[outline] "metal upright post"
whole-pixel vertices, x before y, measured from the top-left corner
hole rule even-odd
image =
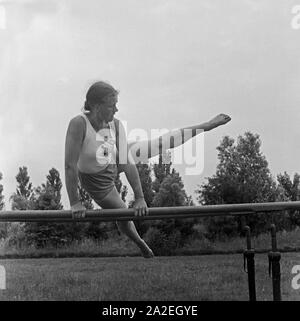
[[[255,252],[251,245],[251,237],[250,228],[249,226],[245,226],[246,234],[246,240],[247,248],[244,252],[244,269],[245,271],[248,275],[248,279],[249,297],[249,301],[256,301],[256,295],[255,274],[255,262],[254,255],[255,257]]]
[[[281,255],[277,248],[276,232],[276,228],[274,224],[272,224],[271,227],[271,241],[272,249],[269,253],[268,255],[269,261],[269,274],[272,278],[273,294],[273,301],[281,301],[281,278],[280,263]]]

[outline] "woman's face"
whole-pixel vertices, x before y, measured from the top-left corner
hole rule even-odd
[[[118,110],[116,106],[118,101],[118,99],[117,95],[109,95],[102,100],[104,101],[100,104],[99,105],[99,115],[101,119],[106,121],[107,122],[111,122],[113,119],[115,114]]]

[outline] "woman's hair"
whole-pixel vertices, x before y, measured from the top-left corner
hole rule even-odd
[[[88,89],[86,96],[86,100],[84,104],[83,111],[85,113],[89,113],[91,110],[91,106],[97,103],[102,103],[104,99],[108,96],[113,95],[118,95],[119,92],[113,87],[109,84],[105,82],[101,81],[99,81],[95,83]]]

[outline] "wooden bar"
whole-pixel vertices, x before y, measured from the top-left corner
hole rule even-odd
[[[138,217],[134,216],[134,209],[111,209],[89,210],[86,211],[86,217],[83,219],[73,219],[71,210],[26,210],[22,211],[18,210],[14,211],[0,211],[0,221],[5,222],[24,221],[58,221],[56,222],[69,221],[104,221],[127,220],[147,220],[179,218],[197,218],[210,216],[247,215],[255,213],[259,213],[274,212],[288,210],[300,210],[300,201],[295,202],[283,202],[261,203],[230,204],[222,205],[189,206],[175,207],[165,207],[149,208],[149,216]]]

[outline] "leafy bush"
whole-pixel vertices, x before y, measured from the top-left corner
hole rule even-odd
[[[144,237],[144,238],[148,244],[152,249],[156,255],[171,255],[173,254],[175,249],[176,249],[180,246],[181,238],[181,233],[177,230],[176,230],[172,233],[168,235],[162,231],[156,228],[152,227],[150,227]]]
[[[205,225],[201,223],[197,223],[192,226],[192,230],[193,232],[191,236],[192,236],[192,240],[193,239],[203,240],[207,238],[208,234],[208,233],[207,229]]]
[[[3,239],[7,237],[8,223],[4,222],[0,222],[0,239]]]
[[[13,223],[8,223],[7,230],[7,237],[5,238],[5,242],[8,246],[21,247],[26,244],[26,236],[25,232],[24,223],[19,223],[15,222]]]

